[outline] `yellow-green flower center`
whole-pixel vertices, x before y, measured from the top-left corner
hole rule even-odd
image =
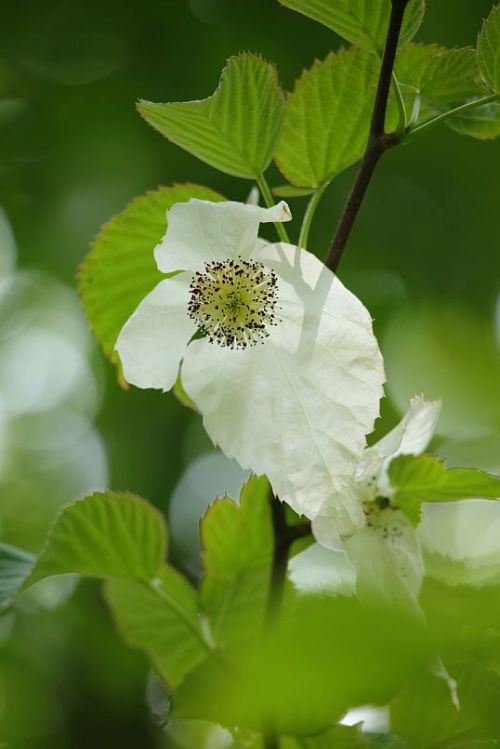
[[[244,348],[264,340],[269,334],[269,327],[276,324],[275,312],[277,300],[277,275],[271,270],[267,269],[259,262],[238,259],[221,262],[211,262],[206,264],[203,272],[195,272],[190,288],[190,298],[188,306],[188,314],[197,324],[201,333],[207,336],[210,342],[233,348]]]

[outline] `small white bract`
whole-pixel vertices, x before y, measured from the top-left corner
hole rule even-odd
[[[312,563],[316,570],[316,585],[320,587],[345,589],[346,569],[344,553],[338,556],[338,552],[344,552],[355,569],[355,575],[350,577],[351,584],[355,581],[357,593],[363,597],[378,596],[391,600],[416,602],[423,576],[423,566],[419,542],[414,529],[404,514],[390,502],[394,492],[389,481],[389,465],[398,455],[417,455],[423,452],[432,438],[442,403],[426,401],[418,396],[411,399],[409,410],[402,420],[390,433],[366,450],[357,468],[350,490],[364,510],[366,525],[351,538],[341,541],[336,522],[336,499],[333,495],[318,513],[313,522],[313,532],[317,540],[324,548],[312,547],[292,560],[292,576],[299,587],[315,587],[309,568]],[[331,567],[344,571],[340,577]]]
[[[120,333],[116,345],[126,381],[139,387],[169,390],[181,372],[183,386],[202,414],[207,433],[228,457],[235,458],[242,467],[269,476],[274,492],[300,513],[312,518],[334,496],[337,528],[342,537],[350,535],[365,522],[362,506],[342,488],[350,485],[378,413],[384,378],[383,362],[372,329],[372,318],[359,300],[311,253],[290,244],[266,242],[258,237],[259,223],[288,221],[291,217],[285,202],[268,209],[246,204],[192,200],[174,205],[167,214],[168,230],[154,252],[159,271],[176,274],[160,282],[138,307]]]

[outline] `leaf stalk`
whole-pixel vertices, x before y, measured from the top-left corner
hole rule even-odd
[[[257,178],[257,184],[264,200],[268,208],[274,207],[275,201],[271,189],[263,173],[261,173]],[[290,243],[290,239],[286,230],[282,223],[274,223],[280,241],[286,243]]]

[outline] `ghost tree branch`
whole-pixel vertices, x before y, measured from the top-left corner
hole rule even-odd
[[[396,133],[385,134],[385,125],[388,101],[396,56],[405,11],[409,0],[392,0],[391,12],[373,110],[367,146],[358,174],[346,203],[331,244],[326,264],[333,272],[337,271],[362,203],[376,167],[381,157],[386,150],[398,144],[400,138]]]

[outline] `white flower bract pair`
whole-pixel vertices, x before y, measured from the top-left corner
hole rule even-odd
[[[269,476],[274,492],[301,514],[313,519],[326,504],[341,536],[349,536],[366,523],[362,507],[349,489],[378,412],[384,378],[383,363],[367,309],[315,256],[301,248],[285,243],[270,243],[258,238],[259,223],[288,221],[291,217],[286,202],[269,209],[232,202],[213,202],[194,200],[174,205],[167,214],[167,233],[153,252],[160,272],[173,275],[163,280],[143,300],[120,333],[116,345],[126,381],[139,387],[169,390],[181,372],[183,387],[201,412],[207,433],[228,457],[234,457],[242,467]]]

